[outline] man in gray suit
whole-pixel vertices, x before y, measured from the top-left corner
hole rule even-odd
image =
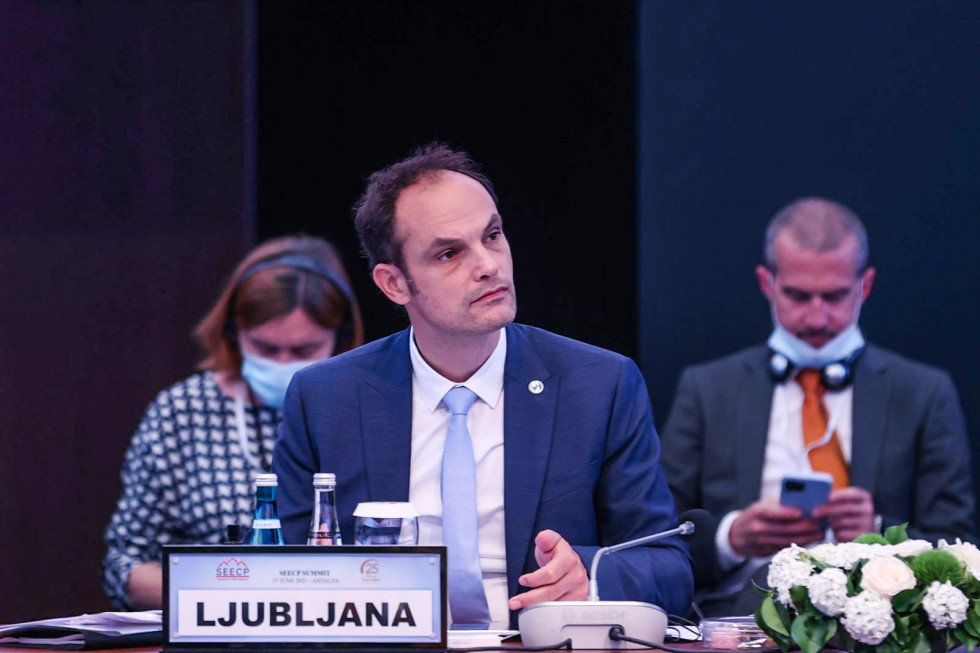
[[[858,326],[860,308],[872,290],[876,270],[868,265],[868,238],[859,218],[839,202],[809,197],[788,205],[773,218],[766,232],[765,263],[755,270],[760,289],[769,302],[775,329],[766,344],[684,370],[663,434],[663,467],[680,513],[694,507],[708,510],[713,523],[693,547],[697,600],[708,615],[750,610],[755,593],[743,591],[771,554],[793,543],[808,545],[828,537],[847,542],[860,534],[908,521],[910,536],[932,540],[973,537],[974,498],[965,425],[953,383],[947,373],[866,344]],[[823,472],[834,482],[828,502],[808,515],[779,503],[783,476]]]

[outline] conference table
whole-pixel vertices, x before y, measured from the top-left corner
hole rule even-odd
[[[104,649],[105,653],[158,653],[162,649],[158,646],[152,647],[127,648],[119,649]],[[8,652],[13,653],[34,653],[47,650],[52,651],[57,649],[45,649],[13,647],[1,646],[0,653]],[[670,646],[689,650],[693,652],[707,648],[700,643],[671,643]],[[412,650],[418,652],[425,649],[406,649],[406,651]],[[591,649],[589,650],[603,653],[603,650]],[[303,649],[298,648],[295,653],[300,653]],[[622,649],[618,649],[615,653],[621,653]],[[65,649],[59,649],[63,653]],[[652,649],[643,649],[646,650],[654,650]]]

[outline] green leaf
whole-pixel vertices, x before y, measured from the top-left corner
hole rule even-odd
[[[808,601],[808,594],[807,589],[803,586],[795,586],[790,589],[790,596],[792,601],[796,607],[798,612],[802,614],[805,610],[806,605]]]
[[[911,649],[911,653],[931,653],[931,645],[925,634],[920,631],[914,643],[914,647]]]
[[[814,640],[820,644],[821,649],[836,635],[838,628],[838,623],[836,619],[825,617],[819,620],[819,626],[816,630]]]
[[[957,640],[958,640],[966,647],[969,652],[972,652],[980,642],[979,640],[958,627],[953,633]]]
[[[770,594],[762,602],[757,611],[757,621],[761,625],[765,625],[776,632],[788,637],[790,634],[787,626],[780,617],[772,594]]]
[[[799,646],[802,653],[818,653],[822,648],[822,644],[818,643],[814,638],[814,626],[812,618],[805,614],[801,614],[792,622],[791,631],[793,641]]]
[[[792,643],[787,625],[789,621],[787,612],[787,621],[782,620],[776,603],[773,598],[773,593],[770,593],[756,609],[755,618],[756,622],[776,643],[784,653],[788,651]]]
[[[854,596],[860,593],[863,589],[860,587],[861,571],[866,561],[862,560],[856,564],[847,575],[847,590],[848,596]]]
[[[908,523],[903,523],[903,524],[892,526],[885,530],[884,536],[889,544],[898,544],[908,540],[907,529]]]
[[[878,653],[905,653],[900,645],[894,641],[891,637],[889,637],[877,646],[874,650]]]
[[[903,643],[907,641],[909,633],[909,617],[906,616],[895,619],[895,629],[892,635],[898,642]]]
[[[893,609],[899,613],[907,613],[917,608],[925,593],[923,590],[911,589],[902,591],[893,597],[892,601]]]
[[[842,650],[854,650],[857,645],[856,641],[851,636],[846,629],[840,628],[837,637],[839,645]]]
[[[970,610],[967,614],[967,623],[980,635],[980,615],[974,610]]]
[[[970,612],[967,619],[963,622],[962,627],[972,636],[976,638],[980,638],[980,627],[978,627],[978,623],[980,620],[974,613]]]

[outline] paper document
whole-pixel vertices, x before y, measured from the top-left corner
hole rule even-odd
[[[0,626],[0,646],[11,646],[70,649],[128,647],[156,644],[162,641],[162,610],[140,612],[108,612],[40,620]]]
[[[518,631],[512,630],[454,630],[450,629],[447,634],[448,644],[448,648],[461,648],[490,647],[499,646],[504,639],[518,634]]]

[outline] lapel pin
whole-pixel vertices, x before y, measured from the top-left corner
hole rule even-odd
[[[531,393],[536,395],[542,393],[544,388],[544,384],[539,380],[536,379],[531,381],[528,385],[528,389]]]

